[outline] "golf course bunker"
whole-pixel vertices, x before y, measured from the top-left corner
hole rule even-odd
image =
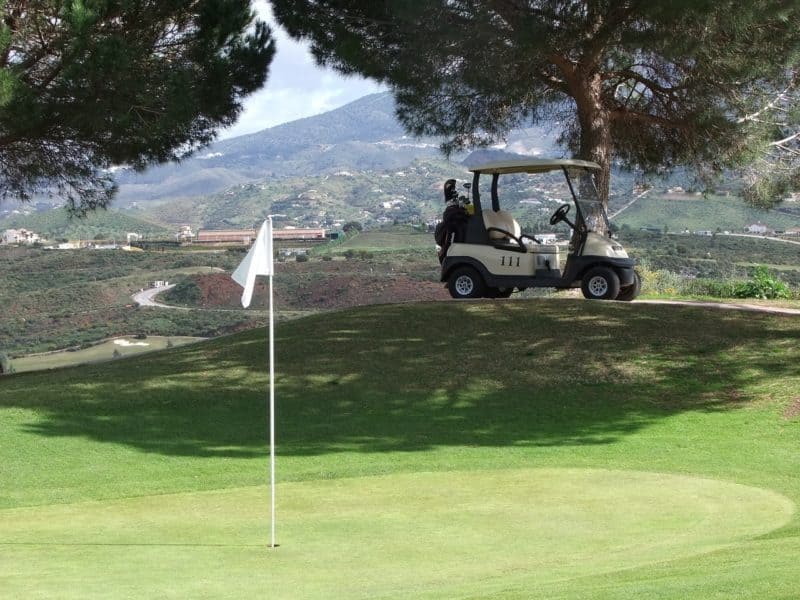
[[[9,598],[30,589],[33,580],[40,597],[78,598],[114,596],[243,598],[262,597],[268,590],[270,598],[338,597],[449,597],[461,594],[483,595],[686,557],[734,545],[784,525],[791,518],[795,506],[785,497],[767,490],[711,479],[643,472],[579,469],[527,469],[465,472],[431,472],[279,484],[278,491],[277,549],[269,549],[269,490],[268,486],[0,511],[0,541],[3,569],[0,580]]]

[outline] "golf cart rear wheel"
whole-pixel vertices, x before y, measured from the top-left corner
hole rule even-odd
[[[602,300],[615,299],[619,295],[620,289],[620,283],[619,278],[615,272],[611,268],[603,266],[599,266],[593,268],[586,272],[582,279],[581,287],[584,297],[588,299]]]
[[[632,301],[640,294],[641,288],[641,279],[639,273],[634,271],[634,283],[629,286],[622,287],[616,299],[622,301]]]
[[[486,291],[486,286],[481,276],[474,268],[467,266],[462,266],[454,270],[449,277],[447,284],[448,289],[452,297],[457,299],[470,298],[478,298],[483,297]]]

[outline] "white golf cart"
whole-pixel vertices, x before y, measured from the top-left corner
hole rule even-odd
[[[513,291],[536,287],[563,289],[581,287],[584,297],[591,299],[633,300],[639,293],[641,285],[639,276],[634,269],[635,262],[618,242],[611,238],[606,212],[595,187],[592,172],[601,168],[595,163],[581,160],[553,159],[528,159],[494,162],[472,168],[473,182],[464,186],[471,190],[472,213],[460,229],[452,232],[442,259],[441,276],[453,298],[508,297]],[[498,194],[498,182],[502,174],[540,174],[561,170],[576,208],[574,222],[569,219],[570,204],[561,205],[549,219],[552,226],[564,221],[573,231],[565,263],[562,270],[558,245],[542,243],[532,235],[522,233],[519,225],[511,214],[501,209]],[[491,175],[491,207],[484,207],[481,202],[480,181],[483,175]]]

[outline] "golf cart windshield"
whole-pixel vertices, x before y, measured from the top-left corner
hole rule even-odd
[[[571,183],[571,189],[573,193],[579,216],[588,231],[603,235],[607,235],[609,231],[609,225],[606,212],[600,199],[596,188],[593,175],[588,169],[567,169],[567,175]]]

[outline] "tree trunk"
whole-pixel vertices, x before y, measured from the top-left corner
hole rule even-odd
[[[611,122],[608,110],[603,106],[601,80],[599,73],[593,76],[579,79],[585,82],[574,96],[577,107],[578,120],[580,128],[580,144],[577,158],[597,162],[602,170],[594,176],[599,195],[603,203],[607,208],[610,185],[610,173],[613,142],[611,135]]]

